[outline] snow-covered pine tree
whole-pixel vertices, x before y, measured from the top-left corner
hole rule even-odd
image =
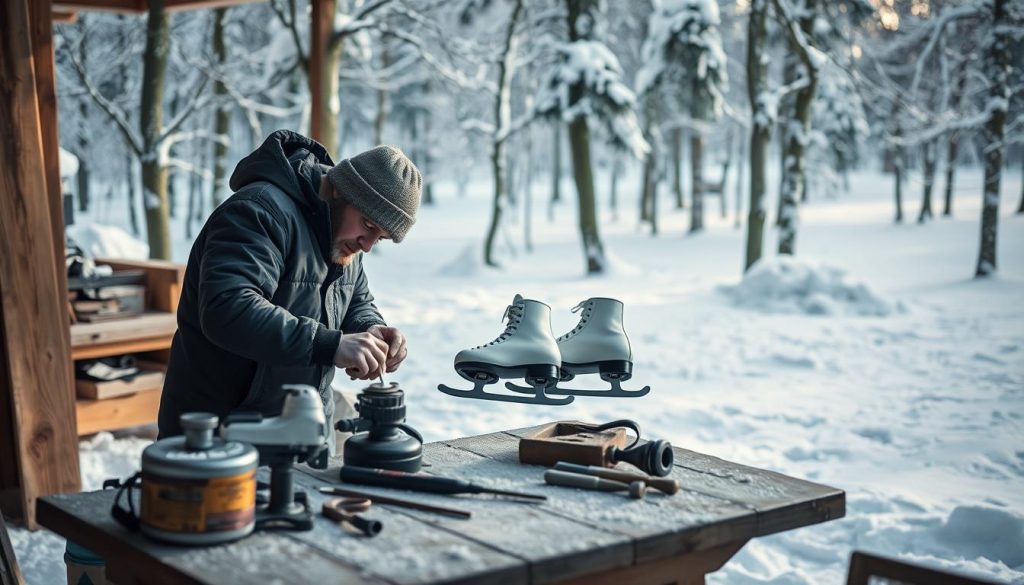
[[[603,273],[607,263],[598,227],[590,149],[590,123],[600,128],[605,139],[612,144],[628,151],[639,158],[650,149],[640,130],[634,108],[636,100],[634,94],[622,81],[622,71],[615,56],[600,39],[600,29],[603,23],[597,0],[567,0],[568,41],[556,47],[557,57],[538,93],[535,110],[538,115],[558,117],[568,124],[574,174],[579,200],[579,221],[587,274]]]
[[[808,156],[808,167],[816,166],[814,174],[828,178],[837,176],[841,181],[843,190],[849,190],[848,172],[860,162],[862,145],[869,133],[864,107],[857,89],[848,74],[833,64],[822,69],[817,95],[813,108],[813,128]],[[837,189],[839,181],[832,180],[826,185],[829,190]]]
[[[721,117],[728,81],[725,55],[719,30],[720,20],[717,2],[713,0],[654,0],[654,11],[650,17],[648,35],[643,47],[644,64],[637,76],[636,88],[640,95],[657,92],[659,102],[668,112],[688,118],[691,126],[691,193],[692,199],[690,232],[703,230],[702,176],[704,131],[702,126]]]

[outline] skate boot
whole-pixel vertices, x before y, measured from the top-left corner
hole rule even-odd
[[[623,327],[623,303],[615,299],[605,298],[589,298],[572,309],[574,313],[582,310],[580,322],[570,331],[556,340],[562,359],[559,381],[568,381],[581,374],[599,373],[601,379],[609,383],[611,388],[600,390],[561,388],[554,385],[544,390],[549,395],[624,397],[639,397],[648,394],[651,388],[647,385],[638,390],[626,390],[621,387],[621,382],[629,380],[632,374],[632,356],[630,344]],[[506,383],[506,387],[517,392],[533,392],[533,389]]]
[[[574,396],[552,397],[545,394],[545,387],[554,387],[559,378],[560,359],[558,346],[551,331],[549,306],[538,301],[526,299],[517,294],[512,304],[507,307],[503,318],[508,319],[505,331],[496,339],[486,344],[458,352],[453,365],[460,376],[474,383],[474,387],[469,390],[455,389],[442,384],[438,386],[438,390],[449,395],[460,397],[531,404],[554,405],[564,405],[574,401]],[[518,392],[532,393],[532,396],[497,394],[485,392],[483,386],[496,383],[501,378],[524,378],[529,387],[517,387]]]

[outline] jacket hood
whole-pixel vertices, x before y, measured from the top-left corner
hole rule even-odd
[[[324,204],[319,195],[321,177],[324,172],[322,165],[334,166],[334,162],[324,147],[312,139],[288,130],[277,130],[269,135],[260,147],[241,160],[230,177],[229,187],[236,192],[252,182],[263,181],[272,183],[298,202],[302,206],[315,210]]]

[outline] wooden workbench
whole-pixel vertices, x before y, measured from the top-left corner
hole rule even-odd
[[[360,583],[393,584],[454,583],[520,584],[703,583],[705,574],[717,570],[751,538],[835,519],[845,515],[844,491],[678,448],[672,475],[683,487],[674,497],[651,491],[645,500],[632,500],[620,494],[598,493],[544,485],[543,467],[518,464],[517,440],[532,429],[521,429],[427,444],[424,449],[425,472],[462,478],[494,487],[545,494],[550,499],[542,504],[523,503],[487,496],[452,496],[417,494],[362,486],[354,488],[471,510],[470,521],[376,504],[364,515],[382,521],[385,529],[374,539],[354,534],[318,515],[313,532],[258,533],[232,544],[202,548],[164,546],[120,527],[109,514],[114,491],[48,496],[38,502],[39,523],[105,557],[108,578],[119,585],[178,583]],[[325,498],[314,487],[334,483],[338,468],[316,471],[303,467],[295,482],[305,488],[316,512]]]

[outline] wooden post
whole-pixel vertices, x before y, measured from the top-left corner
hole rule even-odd
[[[41,495],[80,490],[74,399],[71,389],[69,334],[64,299],[66,291],[60,286],[54,266],[55,250],[43,155],[43,139],[29,19],[31,0],[0,1],[0,159],[6,162],[0,166],[0,231],[7,242],[4,254],[0,254],[0,367],[0,427],[9,430],[11,441],[0,444],[0,459],[15,462],[16,473],[12,475],[5,463],[0,492],[5,506],[15,504],[10,511],[22,517],[28,527],[35,528],[35,500]]]
[[[327,104],[324,98],[324,64],[327,53],[329,40],[333,29],[333,19],[335,7],[335,0],[311,0],[312,5],[310,25],[311,37],[308,74],[309,78],[311,109],[310,122],[310,137],[322,144],[324,139],[322,135],[324,118],[327,114]],[[333,151],[335,145],[326,145],[329,151]]]

